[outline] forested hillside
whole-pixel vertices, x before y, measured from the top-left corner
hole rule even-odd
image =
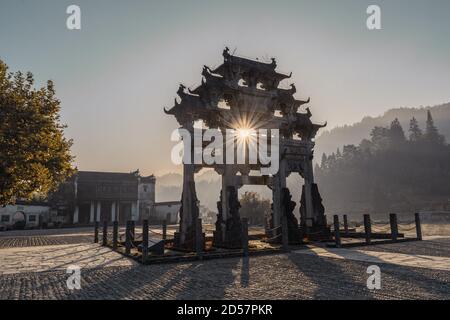
[[[427,110],[431,112],[435,120],[435,125],[446,139],[450,142],[450,103],[440,105],[431,107],[409,108],[397,108],[386,111],[382,116],[376,117],[365,117],[359,122],[352,125],[347,125],[329,130],[322,133],[317,137],[315,151],[316,157],[316,161],[320,161],[320,157],[323,153],[330,154],[336,151],[337,148],[341,148],[345,145],[350,144],[359,144],[360,140],[370,138],[370,131],[376,126],[389,126],[393,119],[398,119],[403,128],[408,128],[410,119],[414,117],[420,123],[425,123],[427,114]]]
[[[447,208],[450,197],[450,147],[445,141],[445,137],[440,134],[433,120],[431,111],[424,111],[426,120],[423,130],[416,118],[410,119],[406,134],[402,125],[398,119],[394,119],[388,127],[375,126],[371,131],[369,139],[363,139],[358,145],[350,144],[330,154],[322,156],[320,165],[316,165],[316,176],[327,212],[348,213],[376,213],[399,212],[413,212],[417,210]]]

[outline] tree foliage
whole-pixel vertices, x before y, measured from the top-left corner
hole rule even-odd
[[[429,113],[424,135],[416,119],[410,119],[409,139],[406,139],[404,131],[397,119],[392,122],[390,127],[375,127],[372,131],[370,140],[364,139],[358,146],[352,145],[344,146],[341,158],[334,154],[322,156],[321,164],[316,170],[316,176],[328,211],[387,213],[390,209],[399,212],[409,212],[426,208],[432,201],[440,201],[447,202],[450,191],[450,147],[434,125],[431,113]]]
[[[425,136],[426,137],[424,137],[428,143],[437,144],[442,144],[445,142],[445,138],[439,133],[437,128],[436,127],[430,111],[428,109],[427,116]]]
[[[421,140],[423,137],[423,133],[419,126],[418,122],[414,116],[410,121],[410,126],[409,130],[410,134],[409,136],[409,140],[413,142],[417,142]]]
[[[263,199],[255,192],[245,192],[242,196],[240,200],[241,207],[240,210],[240,214],[242,218],[247,217],[250,225],[264,225],[266,217],[270,215],[271,211],[271,207],[270,200]]]
[[[71,140],[65,139],[63,130],[65,126],[61,124],[59,115],[60,103],[56,97],[53,83],[48,81],[46,87],[35,89],[33,76],[30,72],[25,75],[20,72],[14,74],[9,72],[6,64],[0,60],[0,205],[13,203],[18,198],[30,199],[37,194],[45,194],[57,188],[58,184],[66,179],[74,170],[71,165],[73,158],[70,154]]]

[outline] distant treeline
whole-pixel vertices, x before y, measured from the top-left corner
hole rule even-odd
[[[404,131],[398,119],[393,120],[389,127],[374,127],[371,132],[370,139],[363,139],[359,145],[345,145],[343,149],[329,155],[323,154],[320,165],[316,165],[315,171],[318,184],[328,213],[365,213],[412,212],[417,210],[437,208],[448,205],[450,197],[450,147],[435,125],[430,111],[428,111],[425,129],[421,130],[418,120],[411,118],[408,133]]]

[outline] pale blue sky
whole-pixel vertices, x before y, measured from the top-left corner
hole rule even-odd
[[[330,127],[356,122],[366,115],[379,115],[390,107],[432,105],[450,101],[450,0],[421,1],[405,0],[377,1],[354,0],[328,1],[245,1],[186,0],[182,1],[46,0],[0,0],[0,57],[13,70],[33,71],[40,85],[47,79],[55,80],[58,97],[62,100],[62,120],[69,125],[67,135],[75,141],[73,149],[79,169],[125,171],[140,168],[142,172],[159,174],[177,170],[170,162],[170,132],[178,126],[175,120],[162,113],[163,106],[171,107],[179,82],[192,87],[200,83],[203,64],[213,66],[222,63],[222,50],[227,45],[238,54],[254,58],[276,57],[280,71],[293,73],[293,78],[284,84],[297,83],[297,98],[312,97],[311,108],[316,121],[328,121]],[[383,31],[369,31],[366,27],[366,9],[369,4],[381,5]],[[80,5],[82,13],[82,31],[66,30],[66,7],[71,4]]]

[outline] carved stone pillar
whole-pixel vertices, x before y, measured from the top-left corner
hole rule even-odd
[[[221,223],[222,225],[220,229],[221,233],[222,242],[226,241],[226,223],[230,216],[229,188],[230,187],[234,187],[233,180],[234,173],[232,167],[229,165],[225,165],[224,172],[222,176],[221,203],[221,209],[222,219]]]
[[[288,188],[283,188],[281,194],[281,198],[282,214],[286,220],[286,225],[288,236],[288,240],[290,244],[297,244],[302,242],[302,236],[299,227],[298,221],[293,212],[295,208],[296,204],[292,199],[292,197]]]
[[[318,187],[314,182],[312,159],[312,152],[310,152],[310,156],[305,157],[303,175],[305,182],[302,189],[301,204],[300,210],[301,218],[301,226],[305,235],[312,239],[326,239],[331,238],[331,232],[326,223],[325,210],[322,203],[322,199],[319,192]]]
[[[222,188],[220,194],[220,200],[217,204],[218,213],[216,222],[213,240],[214,246],[218,247],[233,248],[242,248],[242,230],[239,212],[240,205],[238,197],[238,189],[242,186],[241,181],[237,175],[238,168],[231,164],[223,166],[220,170],[216,170],[222,177]]]
[[[279,170],[277,174],[273,177],[272,194],[273,197],[272,202],[272,215],[270,224],[270,228],[274,231],[267,235],[269,236],[267,237],[272,238],[279,234],[280,234],[281,219],[282,211],[282,192],[283,188],[286,188],[286,166],[287,164],[285,158],[280,160]]]
[[[313,227],[315,217],[314,216],[314,212],[312,196],[312,185],[314,182],[313,170],[312,161],[311,157],[306,156],[304,163],[304,183],[305,205],[305,209],[306,209],[304,218],[304,222],[305,226],[309,228]]]
[[[189,153],[190,161],[184,161],[183,166],[183,178],[182,205],[180,209],[180,223],[179,232],[175,233],[174,238],[176,246],[184,249],[195,250],[195,236],[196,222],[199,216],[198,200],[196,194],[194,175],[195,173],[195,165],[192,163],[193,159],[193,148],[194,130],[192,124],[187,124],[183,127],[191,133],[191,150],[184,150]]]
[[[226,188],[225,192],[221,191],[221,201],[218,202],[218,210],[219,212],[216,223],[216,229],[214,233],[214,246],[228,248],[242,248],[242,225],[239,213],[240,204],[238,198],[238,187],[229,184]],[[227,211],[225,216],[223,209],[225,207]],[[223,206],[223,202],[227,202],[226,206]]]

